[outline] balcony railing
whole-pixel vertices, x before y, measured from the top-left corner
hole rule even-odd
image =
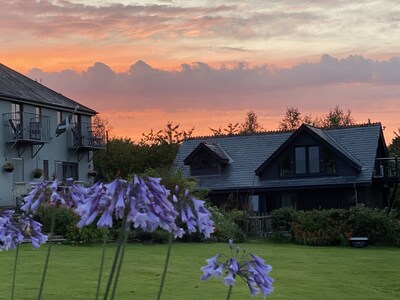
[[[41,143],[50,141],[50,120],[49,116],[39,115],[31,113],[23,112],[16,112],[12,113],[4,113],[3,115],[4,141],[7,143],[22,141],[29,143]]]
[[[102,149],[105,147],[106,141],[106,137],[104,128],[100,126],[93,126],[91,123],[82,122],[78,123],[73,123],[70,131],[67,131],[68,148],[73,149],[85,148],[89,150]]]
[[[375,160],[374,177],[376,179],[385,179],[398,180],[399,178],[400,173],[399,169],[400,165],[400,162],[397,156],[396,157],[382,158],[378,158]]]

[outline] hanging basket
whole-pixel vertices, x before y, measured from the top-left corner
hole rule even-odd
[[[40,168],[35,168],[37,169],[34,169],[32,173],[33,177],[34,178],[38,179],[39,178],[42,176],[43,172],[44,171]]]
[[[9,173],[13,171],[14,169],[14,165],[11,163],[7,163],[3,165],[3,167],[4,171]]]

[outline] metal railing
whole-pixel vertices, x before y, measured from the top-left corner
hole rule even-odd
[[[80,147],[88,148],[92,148],[94,149],[99,148],[104,148],[106,144],[106,136],[104,127],[100,126],[94,126],[90,123],[86,122],[81,122],[77,123],[72,123],[71,130],[67,131],[67,144],[69,148],[82,148]]]
[[[377,178],[395,178],[399,177],[400,174],[399,169],[399,163],[398,158],[396,155],[395,157],[383,158],[378,158],[375,160],[374,177]]]
[[[50,117],[31,113],[23,112],[16,112],[12,113],[3,113],[4,142],[28,141],[35,142],[46,142],[50,141]]]

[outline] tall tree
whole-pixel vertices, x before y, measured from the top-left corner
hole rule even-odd
[[[258,132],[263,130],[263,128],[260,124],[257,119],[257,115],[252,111],[248,111],[250,112],[247,112],[245,122],[241,124],[241,126],[240,133],[245,134],[250,134]]]
[[[298,129],[301,125],[303,121],[301,117],[301,113],[299,112],[298,108],[294,107],[288,107],[286,111],[284,118],[280,121],[278,128],[278,130],[285,131],[289,131]]]
[[[173,144],[180,144],[183,140],[191,137],[194,131],[194,127],[188,131],[180,129],[180,124],[174,125],[173,122],[167,122],[165,128],[156,132],[153,131],[153,129],[147,134],[142,133],[142,138],[139,144],[142,145],[152,145]]]
[[[333,128],[344,126],[353,125],[355,124],[355,120],[353,116],[352,117],[351,112],[348,108],[347,111],[348,112],[344,112],[342,108],[341,109],[338,105],[329,111],[329,112],[322,120],[322,125],[326,127]]]
[[[223,135],[229,135],[227,136],[238,134],[240,131],[240,127],[239,123],[234,123],[236,124],[230,123],[229,123],[226,128],[221,129],[221,127],[217,128],[219,129],[214,129],[210,127],[208,128],[214,133],[212,134],[216,136]]]

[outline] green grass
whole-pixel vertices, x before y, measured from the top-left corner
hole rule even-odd
[[[272,276],[275,280],[275,292],[267,299],[381,299],[400,299],[400,248],[370,247],[361,249],[333,247],[310,247],[260,242],[254,242],[249,244],[241,244],[250,252],[260,256],[273,266]],[[79,246],[53,245],[48,273],[42,300],[53,299],[94,299],[96,288],[101,246]],[[178,243],[173,245],[170,263],[162,299],[225,299],[227,290],[220,279],[213,279],[203,282],[199,279],[201,275],[200,267],[205,264],[205,259],[221,252],[228,253],[229,247],[225,244],[186,244]],[[166,251],[168,245],[153,245],[129,244],[126,250],[124,263],[115,299],[156,299]],[[21,245],[16,282],[16,300],[36,299],[47,248],[45,246],[35,251],[28,245]],[[9,299],[15,251],[0,252],[0,299]],[[233,288],[232,299],[252,299],[244,283],[238,280],[237,285]],[[115,245],[107,245],[106,275],[110,268]]]

